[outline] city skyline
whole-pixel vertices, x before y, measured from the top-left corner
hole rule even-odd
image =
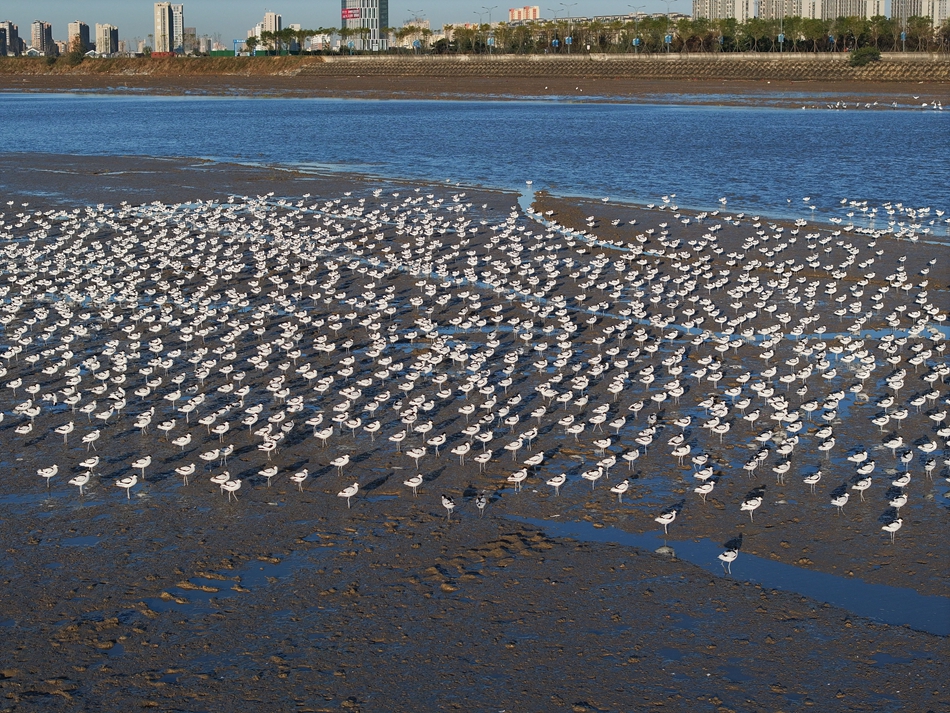
[[[154,0],[17,0],[8,0],[0,6],[0,20],[9,20],[19,26],[21,36],[29,38],[31,23],[39,21],[51,24],[54,39],[65,40],[67,24],[78,19],[92,27],[98,24],[110,24],[119,28],[121,39],[145,38],[154,33]],[[281,14],[284,26],[298,24],[313,29],[320,27],[341,27],[341,6],[334,0],[317,3],[311,0],[184,0],[186,25],[197,28],[199,35],[219,35],[223,44],[246,37],[248,28],[260,23],[266,11]],[[398,26],[415,17],[427,19],[434,29],[444,25],[488,21],[490,15],[492,22],[507,21],[509,8],[524,7],[524,2],[488,5],[483,2],[415,0],[407,4],[389,3],[389,21],[391,26]],[[623,0],[597,0],[586,4],[553,2],[539,4],[541,18],[620,14],[634,13],[630,3]],[[692,0],[644,0],[633,5],[645,13],[676,12],[689,15],[692,9]]]

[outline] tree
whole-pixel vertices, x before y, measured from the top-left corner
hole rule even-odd
[[[259,41],[256,36],[251,36],[245,41],[245,45],[250,56],[254,56]]]

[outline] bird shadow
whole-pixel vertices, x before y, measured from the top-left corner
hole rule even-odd
[[[894,521],[899,517],[899,513],[897,508],[892,507],[888,507],[877,519],[878,523],[889,524]]]
[[[840,497],[848,491],[849,483],[846,481],[834,489],[830,493],[830,498],[836,498]]]
[[[728,550],[740,550],[742,545],[743,539],[743,534],[739,533],[737,536],[723,543],[723,547]]]
[[[371,492],[379,488],[385,484],[390,477],[390,475],[386,475],[378,478],[364,485],[360,486],[362,490],[367,492]]]
[[[766,485],[762,484],[756,486],[747,493],[744,500],[749,500],[755,498],[760,498],[765,496]]]

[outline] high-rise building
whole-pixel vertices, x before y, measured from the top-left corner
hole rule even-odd
[[[0,56],[6,56],[7,52],[7,31],[5,25],[7,23],[0,23]]]
[[[184,54],[189,55],[197,51],[198,47],[198,43],[197,28],[193,27],[184,27],[183,41],[182,45]]]
[[[905,23],[908,17],[931,17],[935,27],[939,27],[947,20],[950,2],[946,0],[892,0],[891,17]]]
[[[375,50],[383,51],[388,49],[388,35],[382,34],[381,29],[389,27],[388,0],[341,0],[342,12],[342,28],[350,30],[352,47],[358,50]]]
[[[96,23],[96,50],[99,55],[109,55],[117,53],[119,49],[118,28],[110,24],[100,24]]]
[[[539,6],[527,6],[520,8],[511,8],[508,12],[508,23],[520,22],[524,22],[536,20],[540,19],[540,10]]]
[[[263,30],[272,33],[278,32],[282,30],[282,17],[280,14],[272,12],[266,12],[264,16],[263,25]]]
[[[184,29],[183,8],[183,4],[172,4],[173,26],[174,35],[173,33],[172,51],[179,52],[184,52]]]
[[[735,18],[740,22],[744,22],[758,15],[758,0],[693,0],[693,6],[692,15],[693,19],[705,18],[710,19],[718,19]],[[783,0],[774,0],[779,5]]]
[[[154,36],[154,43],[153,52],[166,53],[174,51],[174,32],[172,6],[170,2],[156,2],[154,6],[155,27]]]
[[[80,50],[84,52],[88,51],[91,47],[90,27],[85,23],[80,21],[75,21],[68,24],[68,33],[67,31],[68,44],[71,50]]]
[[[49,56],[54,56],[58,54],[56,46],[52,36],[51,24],[37,20],[32,23],[31,28],[31,44],[33,48]]]

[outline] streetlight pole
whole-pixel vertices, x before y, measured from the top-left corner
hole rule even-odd
[[[670,41],[666,42],[667,48],[667,53],[669,54],[671,46],[672,35],[670,31],[670,16],[671,12],[670,5],[676,0],[663,0],[667,5],[668,10],[667,15],[667,37],[663,38],[665,39],[669,38]]]
[[[635,41],[638,42],[639,40],[639,28],[638,30],[639,17],[640,11],[646,6],[638,6],[628,5],[628,7],[634,10],[635,30]],[[639,45],[635,42],[635,54],[638,54]]]
[[[561,5],[565,7],[568,17],[569,29],[568,27],[569,35],[569,41],[567,42],[568,48],[568,54],[572,53],[571,52],[571,46],[573,41],[572,16],[570,9],[578,4],[576,2],[572,3],[566,3],[562,2]]]
[[[491,37],[491,14],[492,10],[496,9],[500,6],[490,6],[492,7],[483,6],[483,10],[486,10],[488,15],[489,35],[488,45],[489,47],[489,53],[492,54],[493,44]]]
[[[557,32],[557,14],[561,11],[557,11],[552,8],[547,8],[547,10],[553,14],[554,22],[554,28],[555,35]],[[553,44],[553,38],[548,41],[548,45]]]
[[[477,15],[479,19],[475,31],[472,49],[473,54],[477,53],[476,52],[476,48],[477,44],[478,34],[480,34],[480,30],[484,14],[483,12],[473,11],[473,14]]]

